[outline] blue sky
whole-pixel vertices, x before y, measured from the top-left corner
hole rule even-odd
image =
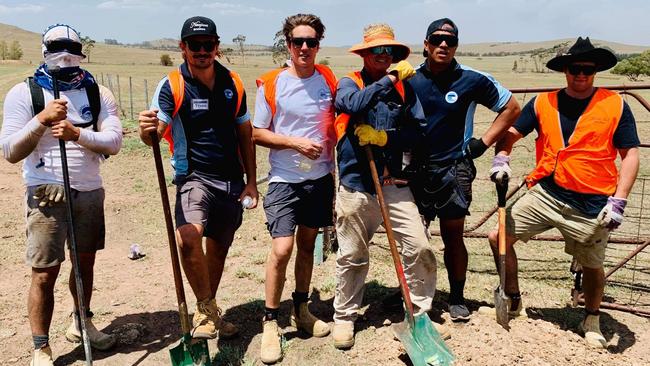
[[[109,38],[128,43],[164,38],[178,38],[182,23],[188,16],[203,15],[213,19],[224,42],[228,43],[238,34],[246,35],[247,43],[271,44],[273,36],[286,16],[301,12],[313,13],[321,17],[327,29],[323,45],[328,46],[350,45],[359,42],[364,25],[376,22],[386,22],[395,28],[397,39],[410,43],[421,43],[429,22],[441,17],[450,17],[459,25],[461,42],[466,43],[498,41],[536,41],[583,36],[637,45],[650,45],[650,1],[646,0],[436,0],[405,1],[369,0],[314,0],[292,1],[226,0],[219,1],[203,0],[110,0],[88,1],[72,0],[56,1],[30,0],[26,1],[0,0],[0,22],[17,26],[35,32],[41,32],[47,25],[59,22],[68,23],[76,28],[83,34],[100,41]]]

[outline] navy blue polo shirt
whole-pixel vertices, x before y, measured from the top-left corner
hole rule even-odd
[[[243,178],[243,171],[238,151],[238,140],[235,127],[250,120],[246,104],[246,97],[244,93],[239,111],[236,111],[237,99],[237,91],[229,70],[215,60],[215,81],[213,91],[192,77],[185,62],[180,67],[185,83],[184,99],[177,115],[172,118],[174,107],[174,100],[168,78],[163,78],[159,84],[153,97],[151,109],[159,109],[158,118],[165,124],[171,124],[174,150],[171,161],[175,171],[174,178],[177,183],[192,177],[198,178],[209,184],[216,182],[241,182]]]
[[[477,103],[497,112],[503,109],[512,95],[510,91],[502,86],[490,75],[460,64],[454,59],[447,69],[435,75],[430,72],[424,62],[417,70],[416,75],[407,81],[414,89],[423,108],[427,121],[425,143],[421,152],[431,161],[457,160],[465,155],[469,141],[473,135],[473,125],[474,115]]]

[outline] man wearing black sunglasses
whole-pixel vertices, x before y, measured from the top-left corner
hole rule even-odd
[[[242,200],[248,196],[251,202],[246,208],[251,209],[257,205],[258,192],[256,186],[255,156],[250,119],[246,106],[246,97],[241,80],[236,73],[227,69],[215,59],[219,54],[219,38],[215,23],[207,17],[198,16],[187,19],[183,24],[179,46],[185,61],[160,82],[155,92],[150,110],[139,112],[140,137],[148,146],[152,143],[150,134],[154,132],[168,140],[172,152],[173,180],[177,187],[175,215],[177,237],[184,271],[197,300],[191,335],[196,338],[233,337],[238,331],[235,325],[223,320],[215,298],[229,248],[242,221]],[[206,249],[204,254],[203,245],[204,236]]]
[[[608,70],[618,62],[615,55],[607,49],[593,47],[589,39],[580,37],[568,51],[550,60],[546,67],[565,74],[567,86],[561,90],[540,94],[527,103],[517,121],[497,144],[497,158],[507,167],[513,144],[534,130],[539,134],[536,140],[536,166],[526,179],[529,191],[508,210],[507,224],[506,279],[505,291],[511,302],[511,316],[519,316],[522,311],[517,275],[517,259],[513,246],[517,240],[527,241],[531,237],[552,228],[558,229],[565,238],[565,250],[582,268],[586,316],[580,327],[589,346],[605,349],[607,343],[599,328],[599,309],[604,287],[603,261],[610,232],[621,225],[628,195],[635,181],[639,165],[639,141],[634,117],[629,107],[619,94],[593,86],[596,72]],[[496,257],[497,231],[489,233],[490,244]],[[618,154],[621,158],[620,171],[615,164]],[[493,179],[498,180],[499,176],[494,174]],[[511,173],[507,168],[506,178]]]
[[[424,45],[425,62],[419,67],[415,76],[409,80],[422,104],[427,120],[426,137],[423,144],[416,150],[416,163],[414,168],[417,172],[412,187],[421,214],[429,221],[439,218],[441,235],[445,247],[444,258],[450,284],[449,311],[452,321],[467,321],[470,314],[463,295],[468,261],[468,255],[463,239],[465,216],[469,214],[469,208],[472,198],[472,183],[477,173],[473,161],[482,155],[515,120],[520,112],[519,105],[508,90],[503,87],[491,76],[458,63],[454,57],[458,44],[458,29],[455,23],[446,17],[431,23],[427,29]],[[498,113],[491,126],[478,138],[473,138],[473,114],[478,103]]]

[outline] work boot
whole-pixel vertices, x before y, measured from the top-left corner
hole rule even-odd
[[[469,320],[470,318],[470,313],[468,309],[465,304],[455,304],[453,305],[449,305],[448,310],[452,321],[455,322],[465,322]]]
[[[299,304],[299,317],[295,313],[295,308],[293,305],[291,309],[290,323],[292,326],[302,330],[315,337],[325,337],[331,332],[328,324],[315,317],[315,316],[309,312],[308,303],[304,302]]]
[[[523,302],[520,298],[518,308],[513,310],[509,305],[510,311],[509,309],[508,313],[509,319],[523,318],[527,318],[527,314],[523,306]],[[477,310],[479,314],[490,316],[496,316],[496,311],[494,307],[482,306]],[[508,303],[511,304],[511,300],[512,299],[508,298]]]
[[[447,340],[451,338],[451,334],[449,328],[446,326],[442,324],[437,323],[433,321],[432,322],[432,323],[436,331],[439,333],[442,340]]]
[[[51,347],[48,345],[39,349],[35,349],[32,359],[29,366],[54,366],[53,361]]]
[[[599,315],[590,315],[588,314],[585,319],[580,325],[580,330],[583,332],[586,343],[591,347],[596,348],[607,348],[607,342],[600,330],[599,323]]]
[[[116,339],[114,335],[104,333],[99,331],[92,322],[92,313],[89,313],[90,316],[86,317],[86,329],[91,347],[103,351],[110,349],[115,345]],[[78,316],[73,313],[72,316],[72,321],[65,334],[66,339],[71,342],[76,343],[82,342],[82,338],[81,329]]]
[[[216,300],[214,298],[196,302],[196,310],[193,316],[193,327],[191,334],[193,338],[206,339],[213,339],[217,337],[219,328],[222,324],[221,315],[221,310],[217,305]]]
[[[350,322],[346,322],[344,323],[335,323],[333,327],[332,333],[332,337],[334,341],[335,348],[340,349],[347,349],[351,348],[354,344],[354,323]]]
[[[279,327],[276,319],[269,320],[263,319],[263,333],[261,343],[260,360],[266,364],[272,364],[282,360],[282,341]]]

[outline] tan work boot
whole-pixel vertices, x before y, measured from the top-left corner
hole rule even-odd
[[[290,324],[296,328],[301,329],[315,337],[325,337],[331,332],[328,324],[315,317],[314,315],[310,313],[307,302],[299,304],[299,316],[296,317],[294,305],[291,308]]]
[[[29,366],[53,366],[53,361],[51,347],[48,345],[39,349],[35,349],[32,359]]]
[[[217,337],[219,328],[221,324],[221,310],[217,305],[215,298],[201,301],[197,301],[196,310],[193,316],[193,327],[191,334],[193,338],[206,339],[213,339]]]
[[[116,339],[114,335],[104,333],[99,331],[92,322],[91,317],[86,317],[86,329],[91,347],[103,351],[111,348],[116,344]],[[82,338],[81,329],[79,323],[79,319],[76,315],[72,314],[72,321],[65,334],[67,340],[75,343],[82,342]]]
[[[450,339],[451,335],[450,331],[448,327],[442,324],[437,323],[433,321],[432,322],[432,323],[435,329],[440,335],[441,339],[446,340]]]
[[[335,348],[340,349],[347,349],[351,348],[354,344],[354,323],[347,322],[345,323],[335,323],[332,330],[332,336],[334,343]]]
[[[599,323],[599,315],[587,315],[584,321],[580,325],[580,330],[583,332],[586,343],[591,347],[596,348],[607,348],[607,342],[600,330]]]
[[[521,318],[526,318],[528,317],[524,307],[523,306],[523,302],[521,298],[517,309],[511,309],[507,312],[510,319]],[[479,314],[490,316],[496,316],[496,310],[494,307],[482,306],[477,310]],[[511,300],[509,297],[508,300],[509,305],[511,304]]]
[[[273,320],[263,320],[263,333],[261,343],[260,360],[266,364],[274,364],[282,359],[281,335],[277,320]]]

